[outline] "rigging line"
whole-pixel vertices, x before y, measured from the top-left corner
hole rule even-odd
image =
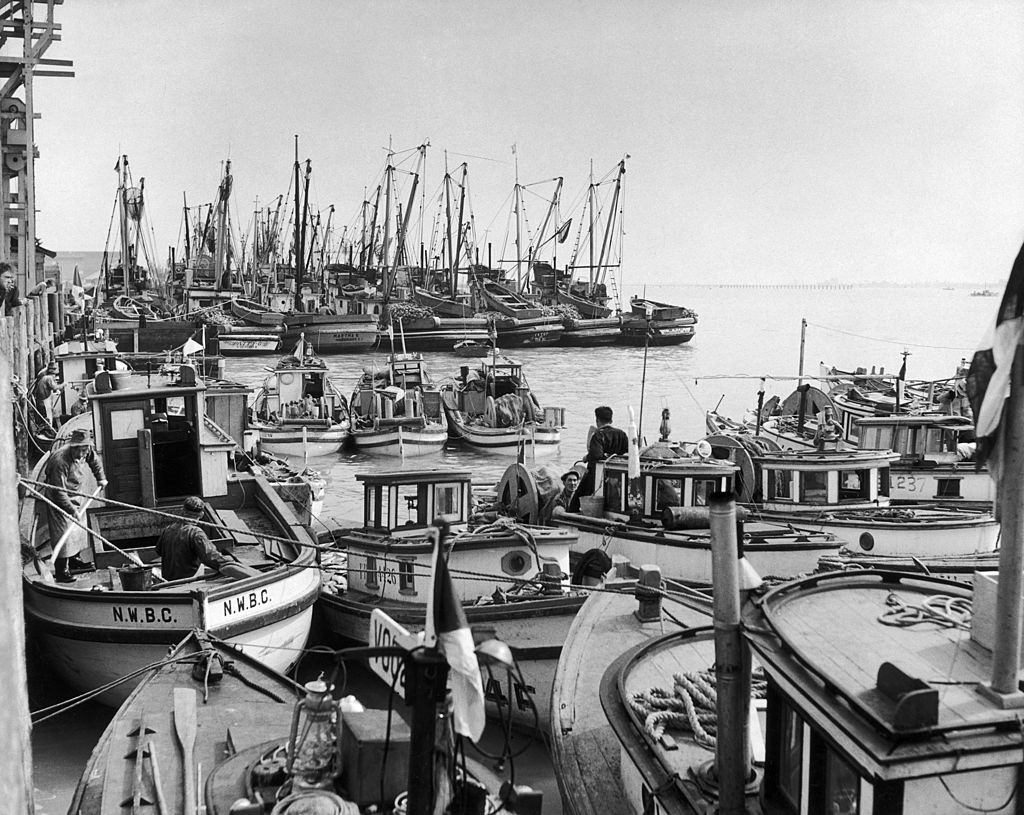
[[[874,337],[844,330],[808,321],[807,325],[845,335],[893,345],[904,346],[941,350],[966,351],[972,351],[976,349],[973,346],[969,348],[934,345],[893,340]]]
[[[476,159],[505,165],[509,165],[513,162],[470,154],[465,154],[449,151],[448,150],[448,155]]]

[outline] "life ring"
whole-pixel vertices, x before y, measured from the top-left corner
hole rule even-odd
[[[279,374],[279,380],[281,384],[286,385],[291,385],[294,381],[294,373],[286,372]]]
[[[485,424],[492,428],[497,427],[496,410],[496,406],[495,399],[491,396],[487,396],[485,400],[484,415]]]

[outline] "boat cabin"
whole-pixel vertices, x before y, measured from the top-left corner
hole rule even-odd
[[[390,355],[384,370],[371,371],[366,369],[353,395],[350,407],[354,417],[363,420],[362,425],[372,424],[376,427],[382,423],[439,422],[443,415],[440,392],[431,385],[421,354],[409,353]]]
[[[465,526],[470,513],[471,473],[467,471],[433,469],[421,470],[363,473],[355,476],[363,484],[364,530],[378,534],[393,534],[414,533],[418,535],[437,518],[444,517],[452,527]]]
[[[823,451],[789,451],[763,454],[755,460],[754,490],[740,492],[741,501],[757,503],[765,510],[786,512],[801,511],[816,512],[831,509],[850,509],[875,508],[889,505],[890,485],[890,465],[899,455],[890,451],[870,450],[842,451],[827,450]]]
[[[892,450],[899,453],[901,463],[934,464],[952,464],[971,460],[975,448],[962,446],[975,442],[974,424],[965,416],[921,414],[884,416],[860,418],[857,422],[859,447],[863,450]]]
[[[235,448],[235,441],[206,414],[206,386],[197,380],[194,369],[183,366],[178,385],[148,387],[147,377],[139,376],[119,382],[116,391],[110,387],[109,375],[102,373],[97,376],[95,384],[96,393],[90,401],[97,452],[101,457],[108,480],[106,495],[116,500],[146,507],[192,495],[200,495],[206,498],[226,495],[230,457]]]
[[[128,365],[120,360],[116,344],[112,340],[75,340],[62,343],[54,348],[54,360],[58,366],[58,379],[65,386],[59,391],[58,414],[69,415],[92,381],[98,371],[128,370]]]
[[[331,420],[341,408],[340,396],[329,381],[327,366],[301,339],[294,354],[281,359],[265,380],[266,398],[264,409],[267,414],[275,414],[282,420],[295,418]]]
[[[641,480],[638,504],[636,496],[630,493],[627,456],[614,456],[598,466],[603,470],[597,475],[603,485],[605,511],[629,516],[636,509],[644,518],[660,521],[665,510],[671,507],[705,507],[712,492],[731,491],[737,468],[732,462],[692,455],[679,447],[665,442],[658,442],[641,452],[640,460]]]

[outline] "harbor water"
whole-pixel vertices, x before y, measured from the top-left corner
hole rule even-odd
[[[801,320],[807,320],[804,373],[815,377],[821,362],[845,370],[883,365],[887,373],[897,373],[906,350],[909,379],[939,379],[952,376],[963,357],[969,359],[999,305],[999,298],[971,297],[967,288],[866,286],[826,288],[677,286],[647,286],[646,297],[693,308],[700,316],[695,339],[687,345],[645,349],[636,347],[509,349],[507,354],[520,361],[541,405],[566,407],[566,423],[559,452],[536,462],[562,473],[583,456],[594,407],[605,404],[614,408],[616,425],[626,428],[629,407],[635,411],[643,437],[656,440],[663,409],[669,409],[672,439],[697,442],[704,434],[704,412],[713,409],[738,418],[756,404],[760,378],[766,376],[766,395],[787,396],[796,385],[801,349]],[[64,814],[79,775],[110,714],[98,706],[86,705],[37,726],[32,734],[37,813]],[[471,470],[476,484],[493,484],[513,459],[487,456],[464,449],[450,449],[435,457],[384,460],[348,453],[308,460],[328,481],[323,521],[336,524],[361,517],[361,493],[353,476],[358,472],[401,467],[412,469],[440,466]],[[517,763],[517,778],[545,790],[545,813],[560,812],[557,789],[542,749],[534,747]],[[336,385],[348,397],[364,369],[383,363],[387,348],[371,354],[324,357]],[[256,388],[277,357],[227,359],[226,377]],[[449,354],[432,352],[424,354],[435,382],[457,375],[461,366],[474,363]],[[33,679],[33,709],[60,700],[61,689],[49,685],[44,674]],[[642,291],[627,288],[625,295]]]

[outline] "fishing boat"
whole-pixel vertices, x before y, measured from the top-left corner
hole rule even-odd
[[[621,555],[632,563],[657,565],[668,578],[699,586],[711,585],[711,545],[706,504],[713,491],[732,489],[738,470],[732,462],[712,458],[710,447],[693,450],[662,440],[639,452],[639,477],[630,478],[628,456],[614,456],[595,464],[595,483],[600,487],[597,494],[580,499],[577,506],[555,509],[550,523],[576,530],[580,535],[573,549],[573,563],[591,549],[602,549],[610,555]],[[761,574],[788,576],[812,571],[822,556],[839,552],[840,540],[808,523],[777,523],[751,514],[744,521],[743,547],[747,556]],[[539,492],[524,468],[510,467],[499,482],[499,498],[512,507],[515,514],[534,511],[534,497]]]
[[[413,351],[449,350],[458,342],[471,342],[484,343],[488,338],[488,319],[481,317],[472,317],[462,318],[407,314],[409,307],[404,303],[393,304],[387,308],[387,317],[382,318],[383,334],[389,337],[394,348],[394,337],[401,337],[401,349]]]
[[[331,813],[385,811],[416,813],[447,811],[453,800],[479,800],[479,810],[496,809],[516,791],[540,798],[529,787],[501,786],[501,779],[470,758],[457,762],[447,734],[449,715],[433,698],[416,698],[405,713],[401,701],[380,709],[366,708],[356,696],[347,695],[343,679],[339,688],[331,684],[342,662],[366,662],[365,654],[340,654],[331,679],[313,678],[302,685],[207,633],[193,632],[162,658],[116,713],[97,743],[76,788],[68,815],[118,815],[128,807],[132,812],[239,814],[244,813]],[[420,681],[426,672],[399,647],[379,649],[378,661],[403,666]],[[440,655],[441,670],[432,662],[430,672],[441,676],[441,699],[448,669]],[[436,742],[446,747],[416,752],[419,746]]]
[[[768,444],[787,450],[815,450],[825,443],[833,449],[851,449],[856,445],[849,441],[852,424],[848,417],[833,427],[825,428],[825,416],[836,417],[840,415],[833,399],[823,391],[809,384],[804,384],[797,388],[784,401],[774,396],[765,401],[760,392],[758,409],[747,413],[742,420],[735,420],[714,410],[706,413],[706,426],[709,434],[748,434],[768,440]]]
[[[467,296],[461,299],[445,296],[438,292],[430,291],[421,286],[413,285],[410,289],[410,296],[413,302],[419,306],[427,309],[442,318],[466,319],[474,317],[475,311]]]
[[[330,378],[326,364],[305,341],[301,335],[291,355],[282,358],[267,376],[253,403],[253,428],[258,431],[260,446],[273,453],[296,456],[326,456],[337,452],[349,435],[349,422],[345,400]]]
[[[560,341],[560,345],[575,347],[592,347],[619,344],[621,336],[621,318],[617,316],[588,319],[583,318],[579,319],[568,317],[563,319],[563,326],[564,330]]]
[[[644,298],[633,297],[630,304],[630,312],[622,315],[621,329],[621,342],[628,345],[646,345],[659,346],[681,344],[691,341],[695,335],[698,315],[688,308],[671,305]]]
[[[249,326],[219,326],[216,335],[218,353],[224,356],[244,357],[260,355],[267,355],[279,352],[282,346],[283,329],[281,327],[260,329]]]
[[[481,310],[495,313],[494,322],[499,344],[506,347],[536,347],[556,345],[565,331],[559,316],[532,302],[510,288],[494,281],[483,279],[475,279],[473,289]]]
[[[604,284],[595,284],[592,293],[588,291],[587,284],[579,283],[566,288],[555,288],[556,303],[574,308],[584,320],[598,320],[612,316],[612,309],[607,304],[611,299],[607,294]]]
[[[737,464],[741,470],[734,487],[739,500],[762,518],[834,534],[852,550],[878,557],[927,557],[938,563],[943,558],[993,553],[997,548],[1000,527],[990,511],[939,501],[892,504],[890,499],[891,465],[900,455],[888,450],[840,450],[786,451],[767,448],[762,440],[754,445],[747,435],[707,437],[713,456]]]
[[[558,449],[564,420],[564,407],[542,407],[527,382],[520,363],[495,351],[478,362],[478,367],[465,366],[460,379],[442,388],[442,404],[447,417],[450,437],[484,452],[516,456],[523,449],[535,455],[544,455]]]
[[[991,598],[948,581],[893,572],[859,571],[810,577],[780,585],[751,601],[737,590],[737,580],[716,583],[716,626],[696,629],[685,615],[678,630],[674,606],[638,619],[635,603],[623,596],[595,595],[580,610],[559,665],[553,699],[552,756],[567,812],[577,815],[606,812],[705,813],[711,811],[802,813],[910,812],[923,805],[945,813],[1008,812],[1015,795],[1022,740],[1015,713],[982,691],[992,673],[993,624]],[[933,624],[911,625],[913,614]],[[750,574],[742,587],[758,588]]]
[[[159,659],[192,628],[210,631],[278,670],[287,670],[305,643],[319,586],[311,536],[265,478],[234,469],[236,443],[208,414],[207,387],[185,368],[174,385],[156,385],[142,375],[112,391],[107,372],[98,373],[88,413],[74,417],[61,428],[55,450],[75,431],[91,430],[109,482],[101,499],[90,472],[81,488],[91,496],[79,518],[90,539],[80,556],[90,567],[72,583],[55,583],[48,560],[64,541],[49,541],[46,507],[38,491],[47,456],[36,466],[21,510],[20,532],[25,548],[23,575],[26,621],[47,665],[71,687],[80,692],[102,690],[101,702],[120,705],[133,685],[116,681]],[[194,577],[152,584],[156,542],[163,527],[180,517],[184,497],[201,495],[205,504],[200,521],[214,545],[241,565],[229,575],[199,571]]]
[[[522,674],[509,688],[500,682],[489,682],[484,691],[493,711],[526,728],[546,727],[552,675],[569,627],[586,594],[568,587],[569,549],[576,536],[573,531],[520,524],[508,519],[474,528],[468,526],[471,510],[471,476],[468,471],[432,470],[364,473],[356,476],[363,486],[363,523],[336,538],[336,546],[347,553],[344,564],[333,569],[329,556],[324,558],[325,584],[317,608],[327,630],[340,639],[364,643],[368,641],[371,615],[378,608],[406,629],[422,629],[429,592],[433,546],[425,531],[435,517],[447,518],[452,531],[446,541],[447,562],[455,590],[477,638],[498,638],[510,647]]]
[[[270,327],[284,325],[284,314],[274,311],[254,301],[235,297],[228,304],[229,312],[249,326]]]
[[[448,439],[448,428],[439,390],[433,385],[426,371],[422,355],[415,353],[393,354],[388,355],[382,371],[365,370],[350,401],[351,437],[357,451],[379,455],[404,457],[427,455],[441,451]]]

